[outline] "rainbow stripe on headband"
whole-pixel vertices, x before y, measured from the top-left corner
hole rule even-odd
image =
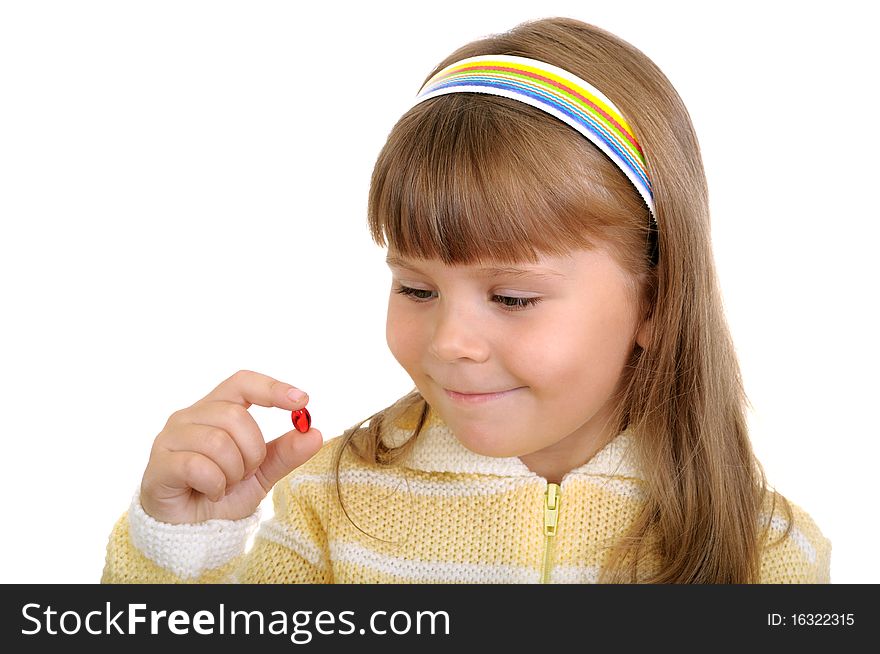
[[[631,181],[646,203],[656,226],[656,219],[651,182],[647,175],[644,155],[631,129],[614,104],[594,86],[573,74],[553,65],[529,58],[507,55],[482,55],[458,61],[438,72],[421,89],[413,105],[440,95],[459,92],[472,92],[498,95],[523,102],[554,116],[579,132],[604,151]]]

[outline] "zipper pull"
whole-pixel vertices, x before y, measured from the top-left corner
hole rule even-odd
[[[545,536],[555,536],[557,528],[560,494],[560,488],[558,484],[552,483],[548,483],[547,489],[545,495],[544,532]]]

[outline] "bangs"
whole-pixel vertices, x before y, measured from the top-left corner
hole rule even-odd
[[[642,201],[626,177],[604,153],[569,126],[531,106],[508,98],[476,93],[452,93],[427,100],[413,107],[397,122],[379,156],[372,176],[368,204],[368,220],[373,241],[411,259],[439,259],[448,265],[537,263],[540,255],[562,256],[576,249],[593,249],[599,241],[614,242],[614,232],[643,219]]]

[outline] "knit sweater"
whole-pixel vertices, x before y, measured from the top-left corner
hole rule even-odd
[[[346,449],[340,468],[340,486],[350,521],[338,503],[332,457],[342,442],[341,435],[326,441],[318,453],[279,482],[272,491],[273,516],[261,523],[259,507],[253,515],[239,520],[212,520],[197,524],[171,524],[160,522],[143,512],[137,491],[128,509],[115,524],[108,542],[103,583],[595,583],[608,551],[606,547],[632,523],[644,501],[644,480],[628,451],[635,437],[629,429],[618,434],[586,463],[568,472],[557,486],[533,472],[517,457],[499,458],[476,454],[462,446],[434,410],[405,461],[389,467],[365,463]],[[807,513],[791,501],[794,525],[785,539],[761,552],[760,583],[830,583],[830,543]],[[416,416],[412,412],[383,428],[382,438],[388,445],[400,445],[413,431]],[[788,525],[776,514],[770,522],[772,544]],[[639,566],[640,575],[656,571],[658,562],[649,552]]]

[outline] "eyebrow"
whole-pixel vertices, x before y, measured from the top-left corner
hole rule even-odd
[[[493,278],[504,276],[519,277],[529,276],[533,277],[550,279],[555,278],[566,279],[565,275],[557,271],[545,268],[535,269],[527,269],[515,267],[491,266],[476,269],[476,273],[480,274],[486,277]],[[386,262],[389,266],[402,268],[422,274],[428,274],[423,271],[411,263],[401,258],[389,254],[386,258]]]

